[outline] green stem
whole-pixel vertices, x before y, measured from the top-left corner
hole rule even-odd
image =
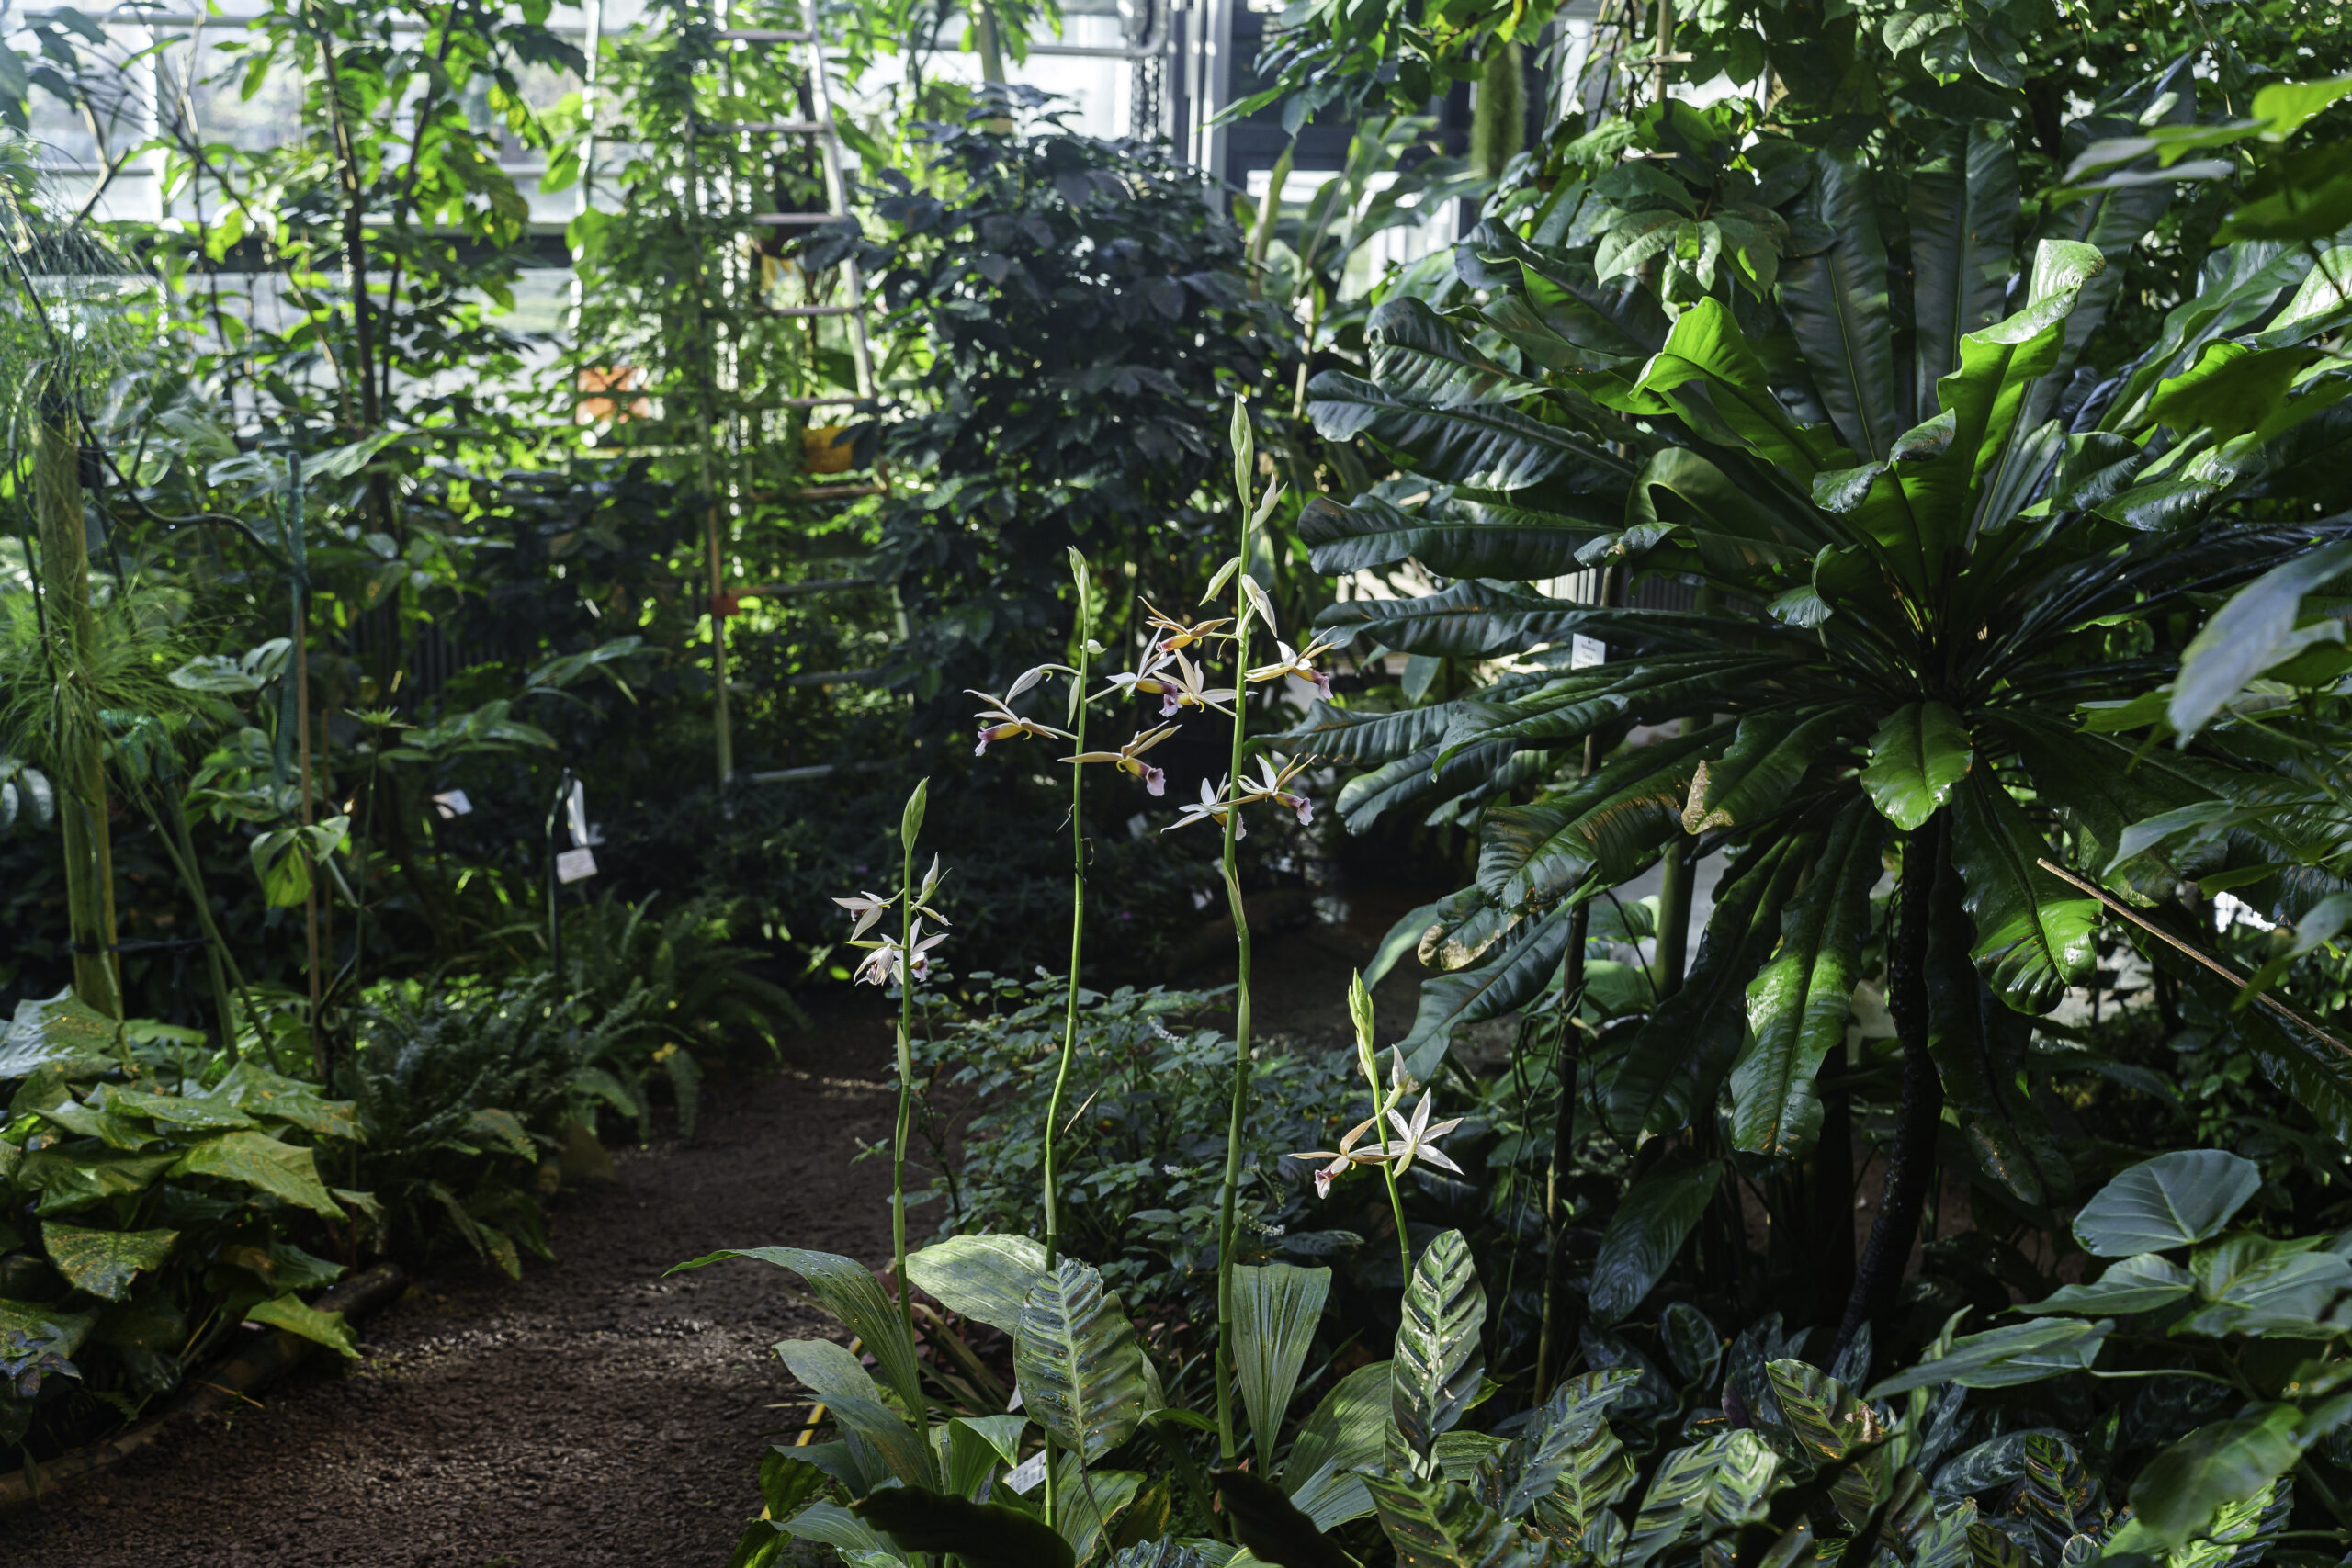
[[[1250,930],[1238,870],[1237,842],[1240,826],[1238,786],[1247,742],[1246,694],[1250,619],[1250,600],[1241,584],[1249,574],[1250,509],[1248,493],[1242,494],[1239,563],[1234,579],[1237,608],[1234,712],[1222,854],[1222,869],[1235,929],[1238,967],[1234,1066],[1227,1156],[1222,1185],[1217,1291],[1217,1346],[1215,1368],[1220,1455],[1229,1466],[1238,1450],[1232,1405],[1233,1354],[1229,1331],[1233,1321],[1232,1281],[1237,1236],[1237,1205],[1244,1123],[1250,1074],[1251,991],[1251,949]]]
[[[1073,892],[1063,1040],[1044,1133],[1044,1202],[1046,1221],[1046,1260],[1049,1273],[1059,1262],[1060,1223],[1057,1148],[1062,1107],[1076,1046],[1086,881],[1082,794],[1085,763],[1072,764],[1070,808],[1073,857]],[[1076,680],[1077,699],[1072,722],[1075,754],[1085,752],[1086,691],[1091,671],[1091,626],[1085,600],[1086,584],[1080,582],[1079,648]],[[1056,1525],[1060,1516],[1054,1438],[1049,1431],[1046,1436],[1045,1515],[1047,1525]]]
[[[1381,1168],[1390,1201],[1398,1244],[1403,1282],[1409,1289],[1413,1269],[1413,1261],[1401,1199],[1393,1163],[1382,1160]],[[1372,1100],[1376,1120],[1374,1131],[1383,1143],[1387,1142],[1387,1129],[1382,1125],[1385,1088],[1380,1079],[1377,1055],[1367,1051],[1366,1057],[1371,1081]]]
[[[911,1027],[915,977],[912,969],[914,907],[917,901],[913,835],[902,833],[902,868],[900,969],[901,1003],[897,1045],[897,1065],[899,1090],[892,1162],[892,1218],[894,1269],[899,1314],[910,1348],[914,1345],[914,1325],[908,1263],[905,1168],[911,1124],[912,1091]],[[922,1451],[931,1452],[926,1410],[919,1398],[911,1414],[922,1439]]]

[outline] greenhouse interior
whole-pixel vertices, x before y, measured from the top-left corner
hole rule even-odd
[[[130,0],[0,12],[0,1565],[133,1568],[2346,1568],[2352,1528],[2352,12],[2326,0]]]

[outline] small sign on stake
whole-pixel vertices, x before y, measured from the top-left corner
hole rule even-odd
[[[1007,1483],[1015,1493],[1026,1495],[1046,1478],[1047,1455],[1043,1449],[1012,1470],[1006,1477]]]
[[[1572,635],[1570,669],[1580,670],[1601,666],[1606,660],[1606,647],[1600,640],[1577,633]]]
[[[470,814],[473,808],[466,793],[459,788],[434,795],[430,798],[440,818],[448,819]]]
[[[597,868],[592,849],[583,846],[559,852],[555,863],[557,878],[560,883],[568,885],[597,874]]]

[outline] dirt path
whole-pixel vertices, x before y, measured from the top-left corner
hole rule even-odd
[[[827,1318],[786,1298],[780,1271],[746,1260],[663,1280],[672,1264],[723,1247],[787,1242],[888,1263],[888,1162],[849,1163],[859,1143],[888,1135],[888,1032],[865,1019],[827,1021],[822,1053],[806,1043],[785,1071],[706,1095],[707,1121],[694,1143],[617,1156],[617,1184],[571,1197],[553,1217],[554,1264],[531,1263],[520,1284],[469,1271],[436,1274],[365,1327],[360,1363],[312,1366],[230,1421],[209,1420],[55,1504],[0,1517],[0,1562],[54,1568],[311,1568],[452,1564],[479,1568],[719,1567],[759,1503],[754,1471],[767,1434],[801,1419],[788,1375],[768,1348],[778,1338],[842,1334]]]

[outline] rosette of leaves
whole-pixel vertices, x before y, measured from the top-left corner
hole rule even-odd
[[[1380,714],[1318,705],[1291,742],[1364,771],[1338,799],[1351,829],[1402,807],[1479,825],[1476,882],[1416,919],[1423,954],[1451,971],[1428,983],[1407,1051],[1416,1072],[1433,1068],[1454,1025],[1521,1008],[1558,976],[1575,906],[1652,866],[1670,843],[1730,859],[1689,981],[1634,1039],[1601,1093],[1611,1124],[1625,1137],[1681,1128],[1728,1089],[1734,1146],[1780,1157],[1807,1150],[1820,1124],[1814,1073],[1843,1034],[1870,921],[1867,898],[1892,851],[1904,875],[1889,955],[1890,1003],[1909,1068],[1897,1153],[1926,1149],[1948,1098],[1984,1178],[2036,1204],[2064,1193],[2070,1173],[2019,1085],[2029,1020],[2088,976],[2100,903],[2041,863],[2083,863],[2125,901],[2154,900],[2180,873],[2159,855],[2117,853],[2131,823],[2253,778],[2253,761],[2213,749],[2143,756],[2081,720],[2083,704],[2131,697],[2164,673],[2164,622],[2346,530],[2311,504],[2330,493],[2346,374],[2305,342],[2334,325],[2308,299],[2314,247],[2246,241],[2217,250],[2154,344],[2099,342],[2122,257],[2165,207],[2162,181],[2120,185],[2026,222],[2008,130],[1984,121],[1953,129],[1950,162],[1907,172],[1818,152],[1801,203],[1835,233],[1827,248],[1783,265],[1768,305],[1711,295],[1677,312],[1637,282],[1601,283],[1595,253],[1486,227],[1461,252],[1460,272],[1485,298],[1448,309],[1394,299],[1374,315],[1372,376],[1317,378],[1311,410],[1328,439],[1366,441],[1408,472],[1344,505],[1317,502],[1300,524],[1318,570],[1343,573],[1419,561],[1441,588],[1332,606],[1329,632],[1488,674],[1468,697]],[[1713,612],[1587,607],[1530,588],[1583,566],[1673,576],[1718,596]],[[2176,66],[2079,129],[2080,137],[2190,116],[2194,84]],[[2288,1050],[2297,1096],[2352,1130],[2342,1070],[2313,1043]],[[1881,1224],[1907,1236],[1927,1184],[1899,1181]],[[1866,1261],[1855,1303],[1883,1311],[1894,1275]],[[2196,395],[2230,366],[2250,363],[2244,398]],[[1608,662],[1577,669],[1574,636],[1601,640]],[[1632,729],[1682,731],[1620,750]],[[1588,736],[1601,765],[1580,775]]]
[[[184,1032],[140,1021],[120,1024],[70,1003],[25,1004],[0,1046],[0,1081],[16,1083],[0,1127],[0,1444],[66,1441],[99,1422],[132,1418],[153,1397],[170,1391],[242,1321],[260,1321],[355,1355],[339,1315],[314,1312],[300,1296],[340,1277],[344,1269],[307,1251],[293,1238],[375,1211],[371,1195],[331,1187],[320,1170],[322,1152],[347,1148],[358,1136],[351,1107],[249,1062],[232,1065],[211,1083],[161,1084],[153,1074],[123,1075],[119,1053],[134,1041]]]

